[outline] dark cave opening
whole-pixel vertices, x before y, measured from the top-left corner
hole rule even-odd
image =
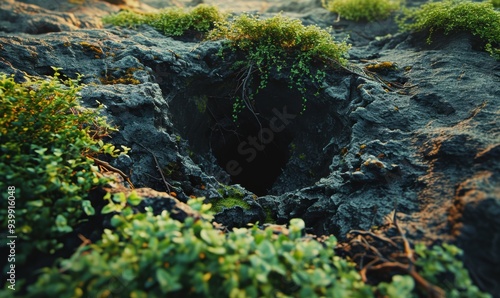
[[[244,112],[239,119],[239,125],[235,126],[233,130],[219,130],[212,134],[211,140],[213,153],[219,164],[230,176],[232,184],[239,184],[259,196],[266,195],[282,171],[290,156],[290,151],[289,146],[293,139],[293,136],[289,128],[288,130],[284,122],[276,116],[267,119],[263,117],[259,117],[259,122],[251,112]],[[278,111],[279,115],[283,115],[283,111]]]
[[[341,149],[330,137],[344,134],[343,124],[332,110],[332,106],[327,102],[319,100],[310,103],[304,112],[302,93],[290,88],[286,80],[271,80],[266,88],[255,94],[237,115],[235,122],[233,106],[235,99],[239,94],[234,92],[233,86],[227,83],[198,86],[179,96],[174,97],[170,106],[172,119],[183,138],[187,139],[195,162],[201,165],[202,170],[215,177],[224,184],[238,184],[260,197],[269,194],[276,195],[313,183],[327,172],[332,153]]]

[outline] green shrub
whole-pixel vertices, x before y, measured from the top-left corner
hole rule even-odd
[[[155,217],[150,210],[143,214],[135,214],[126,206],[122,213],[114,215],[111,221],[116,231],[106,230],[99,242],[82,248],[69,259],[63,261],[60,268],[46,268],[34,286],[29,289],[30,297],[52,296],[57,297],[105,297],[110,295],[124,297],[277,297],[284,295],[298,297],[310,296],[349,297],[372,297],[371,288],[362,283],[352,264],[334,255],[335,238],[331,237],[323,244],[316,241],[305,241],[302,237],[304,221],[296,219],[291,221],[289,235],[275,235],[271,229],[261,230],[256,227],[235,229],[227,235],[215,229],[209,221],[189,218],[183,223],[172,219],[166,211]],[[210,207],[198,200],[193,203],[206,210]]]
[[[484,298],[492,297],[490,295],[482,292],[473,284],[467,271],[464,267],[460,258],[463,252],[455,246],[444,243],[442,246],[434,246],[430,249],[422,244],[417,244],[415,248],[415,252],[419,257],[416,264],[422,277],[428,281],[443,288],[446,293],[446,297],[455,298],[467,298],[469,297]]]
[[[371,21],[380,20],[388,18],[391,14],[399,9],[401,5],[401,0],[322,0],[323,6],[328,10],[339,14],[339,16],[349,20],[358,21]]]
[[[116,154],[115,147],[102,143],[99,138],[108,134],[112,129],[96,111],[84,109],[79,106],[77,93],[81,89],[77,85],[77,80],[67,80],[61,83],[57,72],[52,79],[47,81],[29,80],[24,83],[15,83],[14,78],[0,74],[0,172],[2,176],[0,180],[1,198],[0,215],[3,227],[7,227],[7,187],[15,187],[15,229],[18,240],[16,263],[22,265],[33,250],[51,253],[62,246],[57,237],[67,234],[80,222],[85,215],[93,215],[95,211],[86,197],[89,190],[100,183],[92,160],[86,157],[105,152]]]
[[[140,203],[140,199],[133,193],[127,198],[123,193],[105,197],[109,203],[102,213],[116,212],[111,219],[113,230],[105,230],[100,241],[81,247],[71,258],[62,260],[58,266],[43,269],[36,283],[28,288],[28,297],[107,297],[111,296],[126,297],[354,297],[362,298],[379,297],[421,297],[411,276],[394,275],[391,281],[374,286],[363,283],[353,264],[335,255],[336,239],[332,236],[324,238],[321,242],[310,238],[304,238],[304,222],[300,219],[291,219],[287,233],[275,234],[271,227],[261,231],[258,227],[234,229],[226,234],[218,230],[211,224],[210,206],[202,204],[203,198],[190,200],[189,205],[200,213],[201,219],[188,218],[183,222],[172,219],[166,211],[155,216],[149,207],[145,213],[135,213],[133,208]],[[473,286],[467,273],[457,258],[459,251],[455,246],[445,245],[428,250],[422,245],[418,245],[416,251],[418,258],[417,267],[424,278],[446,289],[447,297],[490,297]],[[451,274],[455,279],[443,279],[443,274]]]
[[[258,70],[260,81],[254,93],[248,94],[248,98],[237,98],[234,108],[236,113],[244,107],[244,102],[250,100],[252,96],[267,86],[271,71],[289,73],[289,88],[296,88],[303,94],[304,108],[306,100],[306,91],[305,79],[318,83],[322,82],[325,77],[326,65],[335,66],[347,64],[346,57],[350,46],[343,42],[336,42],[327,30],[322,29],[314,25],[304,26],[299,20],[286,17],[279,14],[267,19],[261,19],[257,16],[242,14],[230,22],[218,23],[215,29],[210,32],[209,38],[216,39],[224,39],[228,41],[227,46],[231,50],[244,52],[245,60],[235,64],[242,67],[244,71],[250,74],[254,70]]]
[[[219,22],[225,20],[225,15],[213,6],[203,5],[199,5],[191,9],[171,8],[165,9],[158,13],[143,13],[127,11],[123,11],[115,15],[108,16],[103,18],[102,22],[118,26],[128,26],[130,27],[145,24],[150,25],[167,36],[180,36],[189,31],[206,32],[213,28],[215,22]]]
[[[406,10],[405,15],[397,21],[403,30],[428,31],[429,33],[427,40],[428,44],[432,42],[433,33],[437,31],[441,31],[445,34],[449,34],[455,32],[468,32],[482,39],[485,44],[485,50],[495,58],[500,59],[500,12],[495,10],[490,2],[473,2],[462,0],[446,0],[442,2],[428,3],[422,5],[419,9]]]

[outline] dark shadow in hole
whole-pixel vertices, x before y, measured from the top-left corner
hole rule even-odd
[[[231,175],[231,183],[240,184],[250,191],[260,196],[265,195],[272,186],[281,173],[289,158],[289,145],[293,138],[292,134],[285,127],[283,131],[276,132],[270,129],[271,126],[268,120],[260,118],[261,127],[253,115],[248,112],[240,116],[240,125],[231,132],[219,132],[212,135],[212,143],[217,145],[212,148],[219,165]]]

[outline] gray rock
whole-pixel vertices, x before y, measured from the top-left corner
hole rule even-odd
[[[0,31],[9,32],[23,32],[31,34],[39,34],[51,32],[57,32],[75,30],[80,27],[81,23],[72,13],[68,13],[51,11],[32,5],[22,3],[11,0],[5,0],[0,3]]]

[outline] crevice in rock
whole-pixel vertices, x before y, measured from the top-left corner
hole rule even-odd
[[[304,112],[302,95],[298,91],[289,88],[288,83],[282,79],[271,79],[266,88],[255,95],[250,102],[253,112],[245,107],[237,116],[237,121],[232,121],[235,114],[233,110],[235,83],[229,79],[222,82],[210,82],[210,78],[202,80],[190,80],[190,86],[173,97],[169,104],[172,120],[180,135],[187,140],[193,152],[207,160],[215,159],[220,171],[225,171],[230,177],[228,183],[239,184],[259,196],[270,194],[280,194],[311,185],[329,173],[329,166],[333,155],[337,154],[349,139],[345,134],[350,134],[348,120],[337,112],[338,106],[318,96],[311,95],[312,100],[307,102],[307,108]],[[331,140],[332,136],[338,137],[338,140]],[[203,161],[195,161],[203,166]],[[209,173],[215,176],[221,176],[216,173]]]

